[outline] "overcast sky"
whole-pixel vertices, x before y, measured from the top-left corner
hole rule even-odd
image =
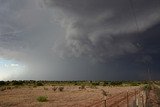
[[[0,0],[0,80],[7,80],[20,79],[25,80],[29,79],[36,80],[144,80],[148,79],[147,66],[149,66],[151,78],[155,80],[160,78],[160,23],[160,0]]]

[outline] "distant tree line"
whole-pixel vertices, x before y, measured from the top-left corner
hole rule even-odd
[[[11,81],[0,81],[0,86],[5,86],[9,85],[7,86],[15,85],[19,86],[22,85],[20,86],[25,85],[33,85],[37,86],[50,85],[85,85],[100,86],[118,86],[123,85],[127,84],[125,85],[137,86],[143,84],[147,84],[147,81],[49,81],[43,80],[45,81],[41,80],[43,81],[29,80],[15,80]]]

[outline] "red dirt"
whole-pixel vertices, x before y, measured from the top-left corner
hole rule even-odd
[[[52,86],[44,86],[49,90],[45,90],[44,87],[31,88],[27,87],[23,87],[10,90],[0,91],[0,107],[45,107],[104,107],[104,97],[102,94],[102,89],[107,92],[109,93],[109,94],[106,99],[107,106],[113,107],[117,107],[117,106],[121,107],[125,107],[127,101],[126,96],[127,90],[128,92],[129,104],[133,102],[134,101],[134,97],[135,90],[139,90],[140,88],[139,86],[129,87],[104,87],[100,86],[95,89],[88,87],[84,90],[81,90],[77,87],[79,86],[64,86],[64,91],[62,92],[56,91],[55,93],[52,89]],[[38,96],[46,96],[48,97],[48,101],[46,102],[39,102],[36,100]]]

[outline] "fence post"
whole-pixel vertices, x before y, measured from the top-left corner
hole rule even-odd
[[[106,100],[104,100],[104,107],[106,107]]]
[[[106,104],[107,106],[106,102],[107,98],[105,95],[104,100],[104,105],[105,103],[104,107],[107,107]]]
[[[137,107],[137,90],[135,88],[135,106]]]
[[[144,97],[142,92],[142,106],[144,107]]]
[[[127,99],[127,107],[129,107],[129,103],[128,94],[128,90],[127,93],[127,97],[126,95]]]
[[[137,91],[135,89],[135,102],[137,98]]]

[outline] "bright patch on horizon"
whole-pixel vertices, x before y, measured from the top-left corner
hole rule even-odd
[[[12,76],[12,78],[16,77],[25,71],[25,65],[21,63],[14,60],[9,60],[0,58],[0,80],[9,80]]]

